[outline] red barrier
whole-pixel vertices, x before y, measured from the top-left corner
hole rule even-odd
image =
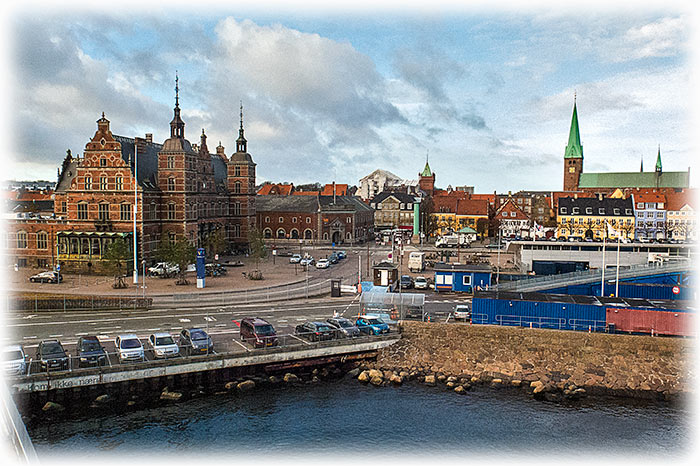
[[[694,313],[686,312],[662,311],[634,309],[606,308],[606,320],[607,324],[614,324],[616,330],[624,332],[645,333],[649,334],[653,331],[655,335],[695,336],[694,327]]]

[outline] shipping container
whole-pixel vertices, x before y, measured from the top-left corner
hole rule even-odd
[[[653,329],[654,334],[678,336],[695,336],[694,328],[695,320],[695,314],[691,312],[679,312],[655,310],[637,309],[606,308],[606,321],[617,332],[623,332],[651,334]]]
[[[696,296],[696,289],[691,287],[672,284],[660,284],[620,281],[617,291],[618,296],[624,298],[660,299],[669,300],[694,300]],[[595,283],[582,284],[553,288],[542,292],[552,294],[600,296],[601,285],[599,281]],[[616,289],[615,281],[606,281],[605,288],[605,296],[615,295]],[[674,293],[674,288],[676,288],[677,293]]]

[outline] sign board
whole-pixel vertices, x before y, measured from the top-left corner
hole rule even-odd
[[[204,288],[205,286],[206,269],[205,266],[205,248],[198,248],[196,251],[196,261],[195,265],[197,278],[197,288]]]
[[[215,254],[215,260],[218,261],[219,259],[219,255],[217,254]]]
[[[678,294],[680,293],[680,288],[678,286],[674,286],[673,288],[672,286],[672,293],[677,295]]]
[[[275,255],[276,257],[277,253],[276,249],[275,248],[273,251],[272,249],[272,255]]]
[[[61,268],[61,266],[62,265],[58,264],[56,266],[56,271],[59,272],[60,272]]]

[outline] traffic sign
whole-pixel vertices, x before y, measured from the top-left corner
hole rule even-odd
[[[60,272],[61,268],[60,264],[57,264],[56,267],[56,271],[59,272]]]
[[[672,286],[672,293],[677,295],[678,294],[680,293],[680,288],[678,286],[674,286],[673,288]]]

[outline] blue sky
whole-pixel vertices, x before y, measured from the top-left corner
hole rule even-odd
[[[167,138],[174,100],[175,69],[180,76],[180,100],[188,140],[196,143],[204,127],[211,152],[220,140],[230,155],[237,135],[239,101],[243,101],[248,149],[258,166],[258,181],[356,183],[378,167],[415,180],[428,155],[439,186],[474,185],[477,192],[561,189],[564,151],[576,91],[586,171],[637,171],[643,157],[645,168],[652,168],[660,144],[665,171],[697,170],[692,132],[692,77],[695,50],[691,33],[695,15],[680,1],[612,9],[597,3],[572,2],[564,9],[545,1],[528,10],[517,4],[492,2],[467,9],[436,1],[429,11],[401,3],[330,10],[318,3],[264,3],[252,10],[247,3],[148,3],[147,9],[132,1],[113,11],[78,3],[65,10],[30,2],[4,13],[9,84],[13,111],[3,122],[8,135],[3,142],[14,163],[5,179],[53,179],[66,150],[81,154],[103,110],[115,134],[131,137],[151,132],[158,143]]]

